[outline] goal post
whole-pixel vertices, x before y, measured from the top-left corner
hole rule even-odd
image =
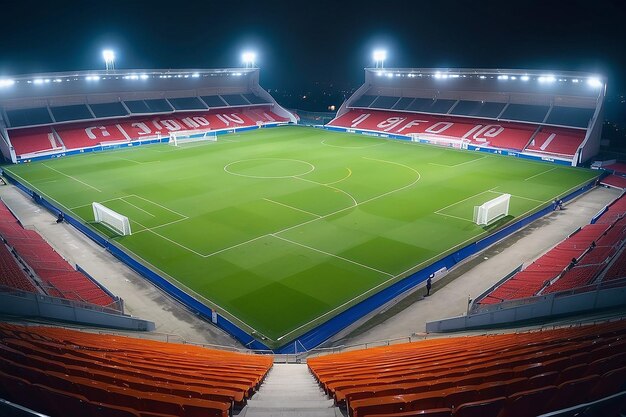
[[[469,140],[465,139],[441,137],[416,133],[412,133],[408,135],[410,136],[412,142],[416,142],[439,146],[452,148],[459,149],[468,149]]]
[[[93,202],[92,205],[95,221],[102,224],[122,236],[131,235],[131,228],[129,219],[125,216],[116,212],[97,202]]]
[[[169,132],[169,144],[174,146],[178,146],[183,145],[189,143],[194,143],[206,141],[217,142],[217,136],[214,131],[200,130],[192,130],[188,131]]]
[[[487,225],[499,219],[508,215],[511,195],[509,194],[504,194],[482,204],[482,205],[474,207],[474,213],[473,220],[478,225]]]

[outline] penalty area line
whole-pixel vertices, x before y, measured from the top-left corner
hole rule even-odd
[[[266,198],[263,198],[263,200],[288,208],[308,214],[318,218],[321,218],[321,216],[311,212],[295,207],[270,199]]]
[[[98,192],[102,192],[101,190],[77,178],[70,175],[64,173],[44,163],[42,163],[42,165],[60,174],[69,178],[86,186]]]
[[[303,247],[307,249],[321,253],[325,255],[339,259],[356,265],[379,273],[393,278],[393,274],[371,267],[350,259],[328,252],[306,245],[274,234],[268,235],[295,245]]]

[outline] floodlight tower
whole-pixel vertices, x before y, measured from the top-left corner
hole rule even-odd
[[[115,55],[113,50],[107,49],[103,50],[102,54],[105,62],[105,67],[106,71],[113,70],[115,70]]]
[[[254,68],[256,59],[256,53],[248,51],[247,51],[242,54],[242,60],[244,64],[245,68]]]
[[[373,58],[375,62],[375,67],[378,68],[384,68],[384,61],[386,60],[387,54],[386,50],[384,50],[378,49],[380,50],[375,50],[373,53]]]

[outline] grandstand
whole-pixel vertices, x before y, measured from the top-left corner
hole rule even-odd
[[[365,72],[365,82],[340,108],[335,119],[328,124],[329,128],[394,137],[410,137],[417,141],[491,152],[574,165],[582,163],[593,157],[599,150],[605,88],[603,83],[591,74],[567,72],[546,72],[522,70],[448,69],[389,69],[367,68]]]
[[[170,132],[198,131],[225,132],[295,121],[295,117],[278,105],[272,97],[258,85],[259,69],[198,70],[100,71],[38,74],[15,78],[12,90],[0,96],[0,149],[7,160],[17,163],[114,147],[136,146],[142,143],[167,141]]]
[[[0,293],[4,308],[21,304],[71,306],[73,315],[37,317],[104,328],[80,331],[43,325],[0,324],[0,411],[26,408],[52,416],[77,415],[140,417],[205,416],[460,416],[530,416],[575,407],[566,413],[588,411],[614,417],[626,410],[625,323],[610,316],[600,323],[565,325],[560,328],[445,337],[407,335],[409,343],[376,342],[359,351],[351,347],[317,348],[338,332],[351,330],[424,284],[429,277],[435,280],[537,219],[556,215],[556,198],[569,204],[602,183],[615,201],[536,259],[531,259],[470,302],[467,315],[426,323],[429,332],[515,325],[528,318],[539,321],[585,312],[612,312],[626,301],[626,198],[622,198],[623,177],[582,168],[599,150],[605,82],[585,73],[465,69],[365,69],[365,82],[329,122],[326,114],[301,113],[299,117],[318,128],[290,127],[263,129],[299,121],[259,86],[259,69],[247,69],[98,71],[32,75],[15,78],[12,88],[0,93],[0,148],[8,164],[2,173],[30,202],[44,207],[105,249],[104,259],[117,260],[145,279],[156,301],[179,302],[196,316],[225,330],[243,346],[236,348],[169,343],[169,335],[149,332],[131,337],[111,334],[113,328],[154,331],[154,324],[125,314],[122,299],[56,252],[44,233],[24,226],[4,203],[0,201]],[[505,194],[510,197],[511,211],[486,225],[475,224],[472,209]],[[94,221],[93,201],[126,218],[133,234],[119,234]],[[171,137],[218,138],[192,148],[166,146]],[[37,315],[12,311],[11,324]],[[99,315],[90,322],[78,318],[84,309]]]

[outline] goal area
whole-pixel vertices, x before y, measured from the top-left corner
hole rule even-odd
[[[459,149],[468,149],[469,140],[465,139],[450,138],[427,135],[416,133],[412,133],[408,136],[410,136],[412,142],[416,142],[438,146]]]
[[[499,219],[508,215],[511,195],[509,194],[504,194],[482,204],[482,205],[474,207],[474,215],[473,220],[478,225],[487,225]]]
[[[170,132],[169,137],[169,144],[175,146],[180,146],[185,144],[203,142],[207,141],[212,142],[217,142],[217,136],[214,131],[198,130],[189,130],[191,131],[186,131]]]
[[[123,236],[131,235],[131,228],[129,220],[127,217],[114,211],[99,203],[93,201],[92,205],[95,221],[102,224],[116,233]]]

